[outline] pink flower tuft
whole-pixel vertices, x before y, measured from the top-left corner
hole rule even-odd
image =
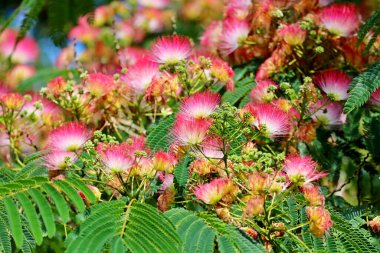
[[[223,148],[223,144],[222,140],[218,137],[215,137],[207,136],[200,145],[200,150],[201,148],[202,152],[197,152],[197,153],[200,157],[204,157],[205,156],[210,159],[221,159],[224,157]]]
[[[266,80],[257,81],[257,85],[253,88],[250,94],[253,103],[267,103],[272,101],[274,97],[274,93],[270,91],[271,87],[273,90],[277,88],[277,84],[273,81],[268,79]]]
[[[336,35],[344,37],[347,37],[357,30],[360,24],[360,18],[357,11],[355,4],[343,3],[341,4],[337,3],[323,8],[319,13],[319,17],[323,25],[327,30]]]
[[[170,4],[171,0],[153,0],[155,1],[149,0],[137,0],[138,4],[144,7],[157,9],[161,9],[166,7]]]
[[[119,55],[122,66],[132,66],[138,62],[138,60],[145,58],[148,54],[148,52],[146,49],[135,47],[126,47],[128,48],[124,48],[119,51]]]
[[[312,206],[324,206],[324,202],[325,202],[324,196],[320,191],[319,187],[315,186],[311,184],[308,184],[303,187],[302,186],[302,191],[307,202]]]
[[[97,97],[101,97],[107,94],[112,91],[115,87],[114,80],[112,76],[107,75],[100,73],[92,73],[88,75],[88,76],[86,84],[86,87],[92,96]]]
[[[306,32],[303,30],[301,28],[299,24],[290,24],[284,26],[279,30],[279,34],[282,38],[287,44],[292,46],[301,45],[305,40],[306,36]]]
[[[322,72],[318,74],[314,77],[314,83],[320,87],[329,97],[335,101],[338,101],[345,100],[349,97],[347,91],[352,79],[345,73],[341,71],[337,70],[328,70]]]
[[[18,64],[9,71],[7,72],[5,80],[6,84],[12,88],[16,88],[19,83],[28,78],[29,78],[34,75],[36,71],[34,67],[28,65],[22,64]]]
[[[69,165],[73,163],[77,160],[77,156],[74,152],[70,152],[57,150],[53,150],[46,155],[45,158],[47,168],[51,170],[62,170],[66,169]]]
[[[39,49],[37,44],[35,40],[27,36],[18,43],[16,48],[14,51],[14,46],[16,42],[17,38],[17,31],[11,29],[7,29],[0,35],[0,55],[2,55],[6,58],[12,54],[12,62],[17,63],[27,63],[34,62],[38,57],[39,53]]]
[[[252,5],[252,1],[250,0],[228,0],[230,1],[226,1],[225,14],[226,17],[231,18],[243,19],[246,18]]]
[[[207,26],[202,35],[200,39],[200,44],[204,47],[215,50],[216,49],[217,49],[220,38],[222,34],[222,22],[220,21],[213,21]]]
[[[159,171],[164,171],[168,173],[173,173],[174,169],[174,167],[177,163],[177,159],[176,158],[173,154],[161,151],[160,151],[156,153],[153,159],[153,168]]]
[[[290,118],[288,114],[275,106],[271,104],[248,104],[246,107],[251,114],[253,115],[254,119],[253,125],[263,131],[263,134],[271,138],[287,135],[289,134],[290,126]]]
[[[326,208],[320,206],[316,207],[308,207],[310,206],[306,207],[306,211],[310,224],[310,231],[314,236],[318,237],[322,237],[324,236],[325,232],[329,231],[333,224],[329,211],[325,209]]]
[[[17,93],[6,93],[0,96],[0,105],[4,105],[7,109],[12,110],[20,110],[23,106],[25,104],[26,100],[21,94]]]
[[[180,108],[181,113],[192,118],[198,119],[202,118],[206,118],[210,116],[214,111],[220,102],[220,96],[221,95],[207,91],[206,92],[198,93],[190,96],[185,99],[184,100]]]
[[[164,64],[174,64],[182,60],[185,60],[191,53],[191,49],[192,49],[190,41],[187,37],[178,35],[174,35],[170,36],[164,36],[156,40],[151,47],[151,61]]]
[[[371,95],[369,101],[370,104],[375,106],[380,107],[380,88],[376,89]]]
[[[115,173],[124,172],[130,169],[134,164],[134,159],[130,156],[127,153],[123,144],[108,145],[104,144],[100,143],[102,144],[98,144],[97,149],[98,153],[100,153],[102,160],[103,163],[107,172]]]
[[[77,122],[67,122],[61,126],[51,131],[48,136],[47,141],[47,147],[53,150],[58,150],[63,151],[74,152],[80,149],[91,136],[91,132],[84,124]]]
[[[227,178],[219,178],[213,180],[209,183],[201,185],[200,185],[194,190],[194,194],[196,198],[202,200],[204,203],[212,205],[215,204],[221,200],[222,198],[233,190],[233,184],[231,180]]]
[[[248,36],[250,30],[248,22],[244,20],[232,19],[231,18],[223,21],[222,34],[220,41],[219,48],[224,55],[228,55],[232,53],[242,45]]]
[[[143,59],[139,60],[133,65],[129,68],[126,74],[125,81],[128,87],[130,87],[137,95],[141,95],[145,93],[146,88],[150,85],[154,77],[160,74],[160,72],[157,64],[146,59]]]
[[[177,140],[181,145],[189,145],[191,146],[199,144],[203,141],[210,126],[211,126],[212,122],[210,119],[198,119],[190,118],[186,115],[180,113],[177,116],[176,120],[172,129],[172,132]]]
[[[319,165],[311,159],[313,158],[307,156],[303,157],[294,155],[295,156],[289,156],[285,159],[284,164],[284,170],[292,183],[297,185],[302,186],[326,176],[328,174],[324,172],[318,172],[315,168]]]
[[[71,39],[77,39],[83,42],[88,43],[92,43],[94,42],[101,31],[100,29],[90,25],[88,22],[88,15],[81,17],[78,20],[78,25],[72,28],[68,36]]]
[[[342,104],[338,102],[331,102],[326,99],[321,99],[323,100],[316,101],[318,102],[311,107],[318,110],[312,115],[312,119],[317,122],[322,126],[326,128],[330,128],[336,126],[338,126],[344,124],[346,119],[346,115],[344,114],[343,113],[343,104]]]

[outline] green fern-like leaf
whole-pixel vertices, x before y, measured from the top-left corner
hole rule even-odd
[[[67,244],[67,252],[70,253],[100,252],[106,245],[110,245],[111,252],[119,252],[124,251],[124,244],[132,252],[180,252],[182,243],[173,226],[167,219],[154,208],[146,204],[136,204],[131,207],[125,212],[126,206],[123,201],[110,201],[95,205],[87,211],[87,217],[77,230],[70,234]]]
[[[180,187],[184,187],[187,184],[189,176],[189,169],[188,165],[190,161],[190,157],[188,156],[187,156],[181,160],[176,166],[174,170],[174,176],[176,181]]]
[[[167,117],[162,119],[158,122],[153,124],[148,128],[147,133],[148,131],[147,140],[147,145],[154,151],[164,150],[166,151],[169,145],[169,141],[168,141],[170,129],[171,128],[173,124],[175,119],[174,115],[171,115]]]
[[[29,10],[22,21],[22,23],[17,36],[16,44],[24,38],[26,34],[34,25],[38,19],[38,17],[41,11],[45,4],[45,0],[32,0],[34,1],[29,1],[30,5],[31,5]]]
[[[83,212],[85,210],[85,206],[83,200],[74,188],[68,183],[62,180],[54,180],[54,184],[61,188],[62,190],[68,197],[78,210],[79,212]]]
[[[224,102],[231,103],[229,104],[234,105],[244,98],[253,88],[256,84],[254,80],[251,78],[246,78],[238,82],[234,91],[228,91],[223,95],[222,100]]]
[[[9,229],[11,233],[17,248],[21,248],[23,243],[23,236],[20,216],[18,215],[18,211],[17,207],[12,198],[7,198],[3,200],[6,211],[9,224]]]
[[[373,92],[380,87],[380,60],[370,66],[362,73],[360,75],[353,79],[349,89],[349,96],[344,106],[344,112],[349,113],[356,109],[360,108],[363,104],[367,102],[372,92]]]
[[[126,227],[126,243],[129,249],[133,252],[146,252],[146,248],[150,252],[180,252],[180,248],[182,247],[182,243],[172,224],[164,216],[159,214],[157,210],[148,205],[142,204],[137,204],[132,207],[128,220],[128,223]],[[149,241],[144,244],[140,241],[142,237],[146,237]],[[155,240],[149,240],[149,238],[155,238]]]
[[[43,195],[41,192],[36,189],[30,189],[28,192],[33,199],[34,201],[37,205],[46,229],[48,237],[52,238],[55,234],[56,233],[56,229],[54,217],[53,212],[47,200]]]
[[[380,33],[380,10],[376,10],[360,28],[358,32],[358,43],[361,43],[372,29],[373,34],[372,34],[370,39],[366,46],[365,51],[366,54],[373,45],[376,40],[377,37]]]
[[[7,230],[7,226],[5,221],[2,217],[2,215],[0,215],[0,246],[1,244],[0,250],[1,252],[1,250],[6,253],[11,253],[12,251],[11,241],[9,233]]]
[[[64,198],[57,190],[57,189],[49,184],[46,184],[42,185],[42,188],[46,193],[51,198],[55,205],[58,211],[60,217],[64,223],[67,223],[69,219],[69,207]]]
[[[23,193],[18,193],[16,196],[18,200],[21,204],[23,208],[23,212],[26,216],[32,234],[34,239],[35,240],[37,245],[41,245],[43,238],[43,233],[41,227],[42,227],[37,214],[36,210],[33,205],[32,201],[28,198],[28,196]],[[18,216],[18,213],[13,215]]]
[[[125,252],[123,240],[118,236],[115,237],[111,240],[110,245],[111,245],[110,248],[111,253],[123,253]]]
[[[96,200],[92,193],[83,182],[75,178],[66,178],[67,182],[63,180],[57,180],[50,182],[47,177],[29,177],[22,179],[17,177],[18,173],[14,172],[15,176],[9,180],[0,184],[0,230],[5,232],[0,237],[1,247],[8,253],[12,238],[16,247],[24,252],[34,252],[36,246],[41,244],[45,235],[51,238],[55,236],[56,232],[56,223],[54,211],[57,210],[61,220],[65,223],[69,220],[69,205],[66,203],[70,200],[79,211],[85,211],[84,203],[77,191],[81,191],[88,200]],[[67,195],[67,201],[65,198],[63,194]]]
[[[202,213],[198,214],[179,208],[175,209],[172,209],[165,213],[165,214],[176,227],[177,231],[184,243],[184,252],[211,252],[208,250],[215,247],[214,242],[216,238],[218,244],[218,248],[220,252],[266,252],[262,245],[253,240],[247,238],[233,226],[225,223],[215,216]]]
[[[189,211],[182,209],[172,209],[165,213],[165,215],[174,225],[180,237],[184,243],[184,247],[183,251],[188,253],[195,252],[206,252],[212,252],[214,247],[214,242],[216,234],[211,227],[210,227],[200,218],[195,215]]]

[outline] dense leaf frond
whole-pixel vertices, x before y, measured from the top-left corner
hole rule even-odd
[[[380,87],[380,60],[370,66],[362,73],[353,79],[349,89],[349,96],[344,106],[344,112],[349,113],[356,109],[360,108],[363,104],[367,102],[372,92],[373,92]]]

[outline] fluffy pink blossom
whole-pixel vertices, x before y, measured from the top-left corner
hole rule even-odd
[[[274,92],[269,90],[272,89],[276,89],[278,85],[273,81],[268,79],[266,80],[257,81],[257,85],[253,88],[250,94],[252,102],[257,103],[264,103],[271,102],[274,97]]]
[[[319,14],[319,18],[322,24],[327,30],[336,35],[344,37],[347,37],[357,30],[360,24],[360,18],[356,8],[356,4],[344,3],[336,3],[321,9]]]
[[[187,37],[179,35],[172,35],[170,36],[164,36],[156,40],[151,47],[151,57],[152,61],[159,63],[173,64],[177,62],[185,59],[190,56],[192,48],[190,41]]]
[[[226,1],[225,13],[226,17],[231,18],[242,19],[246,18],[249,13],[250,8],[252,4],[252,1],[250,0],[228,0],[230,1]]]
[[[325,201],[324,196],[321,192],[319,188],[320,187],[315,186],[311,184],[307,184],[302,187],[302,191],[305,198],[309,205],[314,206],[324,206]]]
[[[157,63],[152,62],[146,59],[143,59],[139,60],[133,65],[129,68],[126,74],[125,81],[128,87],[130,87],[137,95],[141,95],[145,93],[146,88],[150,85],[153,79],[156,75],[160,74],[159,68]]]
[[[310,206],[306,207],[306,211],[310,224],[310,231],[314,236],[319,237],[323,237],[325,233],[329,231],[333,224],[329,211],[325,209],[326,208],[320,206],[316,207],[308,207]]]
[[[51,131],[48,136],[47,141],[47,147],[53,150],[58,150],[63,151],[74,152],[80,149],[91,136],[91,131],[84,124],[77,122],[67,122],[61,126]]]
[[[319,87],[332,99],[335,101],[347,100],[348,96],[348,88],[350,84],[352,79],[345,73],[339,70],[328,70],[318,73],[314,78],[314,83]]]
[[[379,108],[380,104],[380,88],[377,89],[372,93],[370,97],[369,102],[371,105],[378,106]]]
[[[28,65],[22,64],[18,64],[9,71],[6,74],[5,80],[7,85],[11,87],[12,88],[16,88],[18,84],[25,80],[26,79],[32,77],[35,73],[36,71],[34,67]]]
[[[317,101],[318,102],[313,105],[312,104],[312,109],[316,110],[318,110],[311,115],[312,119],[317,122],[322,126],[326,128],[329,128],[337,126],[344,124],[346,120],[346,116],[343,112],[343,104],[342,104],[338,102],[331,102],[326,99],[324,99]]]
[[[101,97],[107,94],[112,91],[115,87],[114,80],[112,76],[103,74],[101,73],[90,73],[87,78],[86,85],[87,90],[89,91],[92,96],[97,97]]]
[[[108,145],[104,144],[101,144],[97,146],[97,150],[100,154],[102,158],[102,161],[104,165],[107,172],[115,173],[124,172],[130,169],[134,164],[134,159],[126,153],[126,151],[123,145],[123,144]]]
[[[219,178],[213,180],[209,183],[204,184],[200,185],[194,190],[194,194],[196,198],[202,200],[204,203],[212,205],[215,204],[221,200],[222,198],[233,190],[233,184],[231,180],[227,178]]]
[[[213,93],[208,91],[200,93],[197,93],[186,98],[184,100],[180,108],[181,113],[188,116],[196,119],[205,118],[209,117],[214,111],[220,102],[221,99],[219,94]]]
[[[220,50],[224,55],[228,55],[232,53],[242,45],[244,44],[244,42],[247,38],[250,31],[249,23],[245,20],[231,19],[227,19],[223,21],[222,34],[220,39],[219,48]]]
[[[2,105],[9,109],[10,110],[19,110],[22,108],[26,101],[25,97],[18,93],[6,93],[0,96],[0,105]]]
[[[75,163],[77,159],[77,155],[73,152],[62,151],[58,150],[53,150],[47,154],[44,158],[46,163],[47,168],[51,170],[62,170],[67,168],[69,164]]]
[[[78,25],[71,29],[68,36],[71,39],[77,39],[83,42],[88,43],[93,43],[101,31],[99,30],[101,29],[91,26],[88,22],[88,15],[81,17],[78,20]]]
[[[153,0],[155,1],[149,0],[137,0],[138,4],[144,7],[153,8],[161,9],[167,7],[170,3],[172,1],[168,0]]]
[[[285,159],[284,164],[284,169],[289,179],[292,183],[297,185],[302,186],[326,176],[328,174],[324,172],[318,172],[316,169],[318,165],[317,163],[313,161],[311,157],[307,156],[301,157],[302,156],[292,155],[294,156],[289,156]]]
[[[279,34],[281,37],[287,44],[292,46],[301,45],[304,41],[306,37],[306,31],[302,30],[299,24],[291,24],[283,26],[279,31]]]
[[[253,115],[254,119],[253,125],[262,131],[264,135],[273,138],[289,134],[290,126],[290,118],[288,114],[277,107],[271,104],[248,104],[246,108]]]
[[[180,113],[177,116],[176,120],[172,129],[172,132],[178,142],[182,145],[191,145],[189,146],[200,144],[204,139],[208,130],[212,123],[211,119],[198,119],[190,118],[185,115]]]
[[[202,35],[200,39],[200,44],[204,47],[208,48],[212,50],[216,50],[218,46],[222,32],[222,22],[220,21],[213,21],[207,26]]]
[[[173,154],[161,151],[160,151],[156,153],[153,159],[153,168],[156,170],[160,171],[164,171],[168,173],[172,173],[174,170],[175,165],[177,164],[177,160],[175,156]]]
[[[0,54],[5,58],[12,54],[12,59],[11,57],[12,62],[17,63],[27,63],[34,62],[38,58],[39,54],[39,49],[37,44],[35,40],[28,36],[24,37],[17,45],[14,51],[14,46],[16,42],[17,38],[17,31],[11,29],[7,29],[0,35]]]
[[[368,222],[368,224],[372,231],[378,234],[380,234],[380,215],[377,216],[372,220]]]
[[[148,55],[148,51],[146,49],[135,47],[128,47],[121,49],[119,52],[119,57],[121,62],[123,66],[132,66],[137,63],[140,59],[144,58]]]
[[[197,153],[200,157],[204,157],[205,156],[210,159],[221,159],[224,157],[223,148],[229,148],[227,147],[223,147],[223,143],[221,139],[219,137],[215,137],[207,136],[200,145],[200,149],[203,151]]]

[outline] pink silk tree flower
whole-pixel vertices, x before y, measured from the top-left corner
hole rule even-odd
[[[7,29],[0,35],[0,55],[3,55],[5,59],[12,54],[11,62],[16,63],[23,63],[21,64],[30,63],[36,61],[39,55],[39,50],[37,42],[32,38],[28,36],[25,37],[19,42],[14,51],[14,46],[16,42],[17,38],[17,31],[11,29]]]
[[[109,93],[115,88],[115,85],[113,77],[109,75],[107,75],[100,73],[90,73],[87,78],[86,83],[86,87],[92,96],[97,97],[101,97],[108,94]]]
[[[293,46],[300,45],[305,41],[306,35],[306,31],[302,30],[299,24],[288,24],[290,25],[286,25],[281,28],[280,27],[279,33],[280,37],[289,45]]]
[[[342,104],[338,102],[331,102],[326,99],[323,99],[318,101],[313,105],[311,107],[312,109],[317,110],[311,116],[314,121],[318,123],[323,127],[328,129],[331,128],[344,124],[346,119],[346,115],[344,114],[343,113],[343,104]]]
[[[128,87],[137,95],[143,95],[147,88],[152,82],[154,77],[158,76],[160,73],[159,68],[157,63],[150,61],[146,59],[139,60],[133,65],[129,68],[127,72],[125,77],[125,81]]]
[[[208,183],[200,185],[194,190],[194,194],[196,198],[201,200],[205,203],[211,205],[215,204],[221,200],[222,198],[233,190],[233,184],[231,180],[227,178],[217,178],[219,179],[215,179]]]
[[[180,110],[182,114],[196,119],[207,118],[213,113],[220,102],[221,100],[220,95],[209,91],[204,91],[206,92],[197,93],[185,98],[180,107]]]
[[[326,208],[320,206],[316,207],[312,207],[308,206],[307,208],[306,206],[306,212],[309,220],[310,226],[310,231],[314,236],[319,237],[323,237],[325,233],[329,231],[331,228],[333,224],[329,211],[325,209]]]
[[[219,49],[224,55],[228,55],[232,53],[236,50],[242,45],[244,44],[244,42],[247,38],[250,31],[249,23],[247,22],[248,21],[231,18],[223,21],[222,32],[221,39],[220,37]]]
[[[307,184],[317,180],[323,177],[327,176],[327,173],[317,171],[316,169],[318,165],[317,163],[313,161],[311,157],[307,156],[302,157],[297,155],[293,155],[287,157],[284,162],[284,171],[287,175],[290,181],[294,184],[299,186],[303,186]]]
[[[78,122],[67,122],[61,126],[51,131],[48,136],[47,141],[47,147],[53,150],[57,150],[70,152],[74,152],[79,150],[91,136],[91,131],[87,127],[87,126],[82,123]]]
[[[352,80],[347,74],[339,70],[329,70],[318,73],[314,76],[313,80],[316,85],[325,92],[328,97],[335,101],[347,100],[348,96],[348,89],[350,84]]]
[[[162,64],[174,64],[180,61],[185,59],[191,55],[192,47],[189,38],[179,35],[173,35],[169,36],[164,36],[158,39],[152,44],[150,53],[151,55],[151,61]]]
[[[360,17],[357,11],[355,4],[345,3],[336,3],[323,8],[319,13],[319,18],[322,24],[327,30],[333,34],[344,37],[347,37],[351,35],[359,28],[360,22]]]
[[[126,151],[123,145],[121,144],[110,145],[104,144],[100,144],[97,146],[97,150],[100,155],[102,159],[102,161],[105,167],[106,172],[111,173],[120,173],[128,171],[134,164],[134,159],[126,153]]]
[[[277,107],[271,104],[248,104],[246,108],[248,109],[254,118],[253,125],[261,131],[266,137],[274,138],[288,135],[291,127],[289,115],[285,112]]]
[[[274,97],[274,93],[273,90],[275,90],[278,86],[274,81],[267,79],[265,80],[257,81],[257,85],[253,88],[250,94],[252,102],[257,103],[267,103],[272,101]]]
[[[45,155],[45,157],[44,157],[47,168],[51,170],[62,170],[66,169],[69,165],[73,163],[77,160],[77,156],[74,152],[70,152],[57,150],[52,150],[52,151]]]
[[[211,119],[198,119],[190,118],[185,115],[181,113],[177,115],[177,118],[172,129],[172,132],[176,139],[181,145],[188,146],[192,146],[200,144],[205,138],[208,130],[212,123]]]

